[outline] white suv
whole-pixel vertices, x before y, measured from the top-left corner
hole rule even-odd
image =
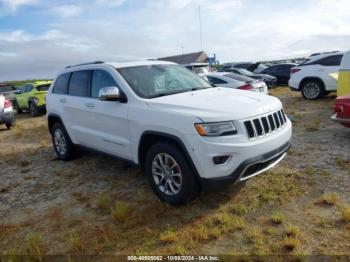
[[[281,102],[276,98],[256,93],[213,86],[187,69],[174,63],[158,61],[146,61],[144,62],[116,63],[97,62],[68,67],[60,73],[51,86],[47,98],[47,113],[49,129],[52,135],[53,145],[58,157],[64,161],[72,158],[77,147],[81,146],[106,153],[129,161],[141,167],[147,175],[153,189],[160,199],[173,204],[180,204],[194,198],[203,187],[244,181],[274,166],[284,157],[290,146],[292,127],[283,110]]]
[[[291,69],[291,76],[289,81],[289,85],[292,91],[301,91],[304,98],[306,99],[313,100],[321,98],[331,92],[336,91],[337,85],[336,79],[332,75],[333,73],[337,73],[344,53],[336,52],[332,52],[330,53],[325,53],[312,56],[307,59],[301,64]]]

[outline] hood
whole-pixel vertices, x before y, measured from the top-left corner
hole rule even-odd
[[[152,107],[162,110],[172,111],[197,117],[206,122],[210,122],[245,119],[273,111],[281,107],[281,102],[277,98],[254,92],[247,91],[228,88],[216,87],[218,88],[213,88],[177,94],[156,98],[148,100],[148,104]]]

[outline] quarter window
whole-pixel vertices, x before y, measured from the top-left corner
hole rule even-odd
[[[94,70],[93,73],[92,78],[91,97],[96,98],[98,98],[100,89],[106,87],[118,86],[117,85],[115,81],[109,73],[103,70]]]
[[[87,70],[83,70],[85,71],[79,71],[73,72],[69,83],[69,94],[75,96],[88,97],[89,95],[89,87],[91,71]]]
[[[67,94],[69,78],[70,78],[70,73],[66,73],[61,75],[56,79],[55,84],[53,88],[53,93],[62,94]]]

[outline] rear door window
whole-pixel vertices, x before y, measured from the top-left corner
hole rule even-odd
[[[67,94],[68,86],[68,84],[70,77],[71,74],[70,73],[66,73],[61,75],[56,79],[53,89],[53,93],[60,94]]]
[[[89,96],[91,72],[90,70],[82,70],[84,71],[79,71],[73,72],[71,78],[69,82],[69,86],[68,90],[69,95],[84,97],[88,97]]]

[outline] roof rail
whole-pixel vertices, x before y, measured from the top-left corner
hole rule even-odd
[[[66,69],[74,67],[87,65],[98,64],[102,64],[105,62],[101,61],[93,61],[95,62],[90,62],[73,65],[70,65],[64,68],[66,68]]]
[[[327,51],[329,52],[325,52],[315,53],[311,54],[310,57],[321,55],[330,54],[341,53],[341,51]]]

